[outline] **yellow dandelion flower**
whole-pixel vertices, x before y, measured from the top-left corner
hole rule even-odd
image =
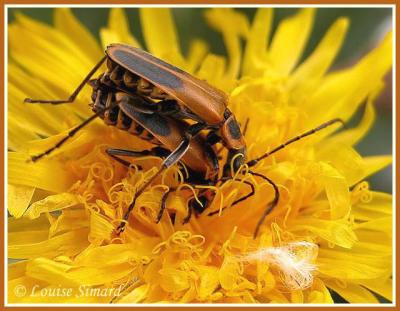
[[[246,138],[249,159],[254,159],[291,138],[330,119],[340,118],[346,122],[363,102],[367,102],[363,118],[356,127],[337,132],[334,126],[293,144],[258,163],[253,171],[267,176],[277,184],[281,196],[278,205],[267,217],[257,237],[253,240],[253,230],[274,193],[269,183],[245,173],[243,179],[254,186],[255,194],[237,205],[228,207],[248,191],[248,184],[233,179],[211,187],[217,194],[208,210],[217,212],[212,218],[203,213],[182,224],[187,214],[187,199],[198,194],[200,188],[184,183],[184,172],[173,166],[151,184],[138,198],[125,231],[119,237],[114,232],[138,187],[155,173],[161,162],[159,157],[148,156],[132,159],[129,169],[107,156],[104,151],[107,147],[137,150],[149,149],[150,144],[137,137],[97,120],[88,125],[52,154],[35,163],[25,161],[59,142],[70,129],[92,114],[87,105],[91,102],[91,87],[85,87],[74,103],[63,105],[31,105],[23,103],[25,97],[55,99],[66,98],[102,56],[104,47],[120,41],[140,48],[139,42],[130,32],[126,15],[121,8],[111,9],[108,26],[100,30],[101,45],[67,8],[54,9],[54,26],[46,25],[19,13],[9,26],[8,105],[8,209],[11,216],[8,221],[8,258],[15,259],[8,267],[8,302],[14,303],[333,303],[332,290],[351,303],[377,303],[375,293],[392,301],[392,196],[371,190],[365,179],[390,163],[391,156],[361,157],[353,147],[368,131],[375,119],[374,102],[384,83],[383,78],[391,67],[392,38],[389,32],[382,42],[353,66],[334,72],[328,72],[345,38],[349,22],[345,17],[335,21],[306,61],[299,62],[313,26],[315,9],[302,9],[281,23],[270,41],[273,9],[259,9],[251,22],[238,11],[231,9],[211,9],[206,11],[205,20],[222,35],[228,58],[210,53],[206,42],[196,39],[192,41],[187,55],[182,54],[172,14],[168,9],[145,8],[140,10],[140,21],[146,50],[229,93],[229,107],[242,125],[249,119]],[[168,198],[164,215],[159,223],[155,222],[163,194],[171,187],[177,188]]]

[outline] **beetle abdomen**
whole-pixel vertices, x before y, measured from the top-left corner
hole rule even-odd
[[[112,86],[120,89],[129,94],[138,94],[142,96],[146,96],[152,99],[161,100],[172,99],[172,97],[156,86],[147,80],[125,69],[117,64],[111,60],[107,64],[108,68],[107,72],[104,73],[102,77],[101,82],[107,84],[112,83]]]

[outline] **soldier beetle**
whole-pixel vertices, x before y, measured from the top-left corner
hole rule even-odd
[[[140,49],[122,44],[110,44],[106,50],[106,54],[89,73],[67,100],[46,100],[25,98],[26,103],[64,104],[73,102],[87,82],[93,89],[91,106],[95,114],[70,131],[67,136],[53,147],[38,155],[32,157],[32,161],[36,161],[60,147],[77,132],[97,117],[102,118],[105,123],[127,131],[156,145],[153,149],[141,151],[107,148],[106,153],[122,164],[129,167],[129,163],[120,156],[134,157],[145,155],[154,155],[164,158],[160,169],[138,189],[121,222],[117,229],[118,234],[123,230],[138,197],[165,169],[181,161],[190,169],[188,182],[197,185],[213,185],[227,180],[245,164],[250,168],[266,158],[290,144],[338,122],[343,123],[340,119],[334,119],[293,138],[255,159],[246,162],[246,144],[239,125],[234,116],[227,106],[228,98],[226,94],[203,81],[174,66],[163,61]],[[274,198],[267,206],[254,231],[254,239],[266,217],[279,202],[279,190],[275,183],[267,177],[251,170],[247,172],[266,181],[274,188]],[[189,221],[193,209],[197,213],[202,213],[215,196],[207,189],[199,192],[200,205],[194,198],[189,201],[188,212],[185,222]],[[223,169],[222,176],[218,179],[219,161],[213,146],[219,142],[229,151]],[[162,198],[160,211],[156,220],[159,221],[165,209],[165,204],[168,194],[174,189],[170,189]],[[108,69],[96,79],[90,79],[105,61]],[[244,181],[251,189],[250,193],[235,201],[232,205],[239,203],[254,194],[254,187],[251,183]],[[207,214],[211,216],[217,212]]]

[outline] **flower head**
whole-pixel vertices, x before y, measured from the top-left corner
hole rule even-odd
[[[392,199],[390,195],[370,190],[365,178],[389,164],[390,156],[361,157],[353,147],[367,132],[375,120],[374,101],[382,88],[384,75],[391,67],[392,40],[390,32],[377,47],[351,67],[333,72],[329,70],[344,40],[348,25],[347,18],[337,19],[305,62],[299,63],[313,25],[315,9],[304,8],[282,22],[270,41],[273,10],[260,8],[251,22],[239,12],[232,9],[210,9],[205,14],[206,21],[223,36],[228,58],[209,52],[207,43],[197,39],[192,41],[187,55],[182,55],[171,12],[166,9],[144,8],[139,11],[145,47],[130,33],[126,15],[122,9],[111,9],[108,26],[100,30],[101,46],[68,9],[54,9],[54,26],[45,25],[19,13],[9,28],[10,57],[8,90],[9,162],[8,210],[13,217],[9,217],[8,256],[20,260],[8,266],[9,302],[117,303],[219,302],[224,303],[333,303],[329,288],[350,302],[378,302],[372,291],[391,300],[391,272],[391,213]],[[290,146],[261,161],[252,170],[275,181],[281,195],[278,204],[267,217],[257,237],[253,239],[254,228],[274,194],[273,188],[264,180],[246,173],[215,185],[198,186],[185,182],[185,172],[174,166],[167,170],[138,197],[124,233],[118,236],[115,231],[138,188],[156,172],[161,162],[159,157],[147,156],[130,159],[131,165],[128,169],[105,154],[107,147],[137,150],[149,149],[152,145],[137,137],[97,120],[80,131],[61,148],[36,163],[27,163],[26,159],[53,146],[65,136],[68,130],[92,114],[87,106],[91,101],[89,87],[85,87],[74,103],[56,106],[22,104],[25,97],[54,99],[67,98],[101,57],[103,48],[116,41],[140,47],[204,80],[229,94],[229,107],[243,126],[248,121],[245,137],[249,159],[254,159],[291,138],[330,119],[340,118],[346,122],[366,100],[364,117],[356,127],[336,132],[337,127],[328,128]],[[188,212],[188,200],[206,186],[217,193],[208,211],[220,211],[211,217],[204,213],[191,218],[189,223],[182,224]],[[163,195],[174,187],[166,202],[166,211],[158,224],[156,220]],[[72,296],[46,294],[58,288],[72,288]],[[255,194],[233,207],[233,202],[249,192],[249,184],[254,186]],[[22,284],[30,294],[20,298],[12,288]],[[226,159],[226,150],[222,150],[221,157]]]

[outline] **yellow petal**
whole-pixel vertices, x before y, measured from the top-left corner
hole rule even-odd
[[[357,240],[357,237],[351,227],[349,223],[345,221],[332,221],[320,219],[316,219],[309,217],[299,217],[291,224],[290,231],[297,232],[301,230],[307,230],[324,239],[332,244],[340,246],[344,248],[351,248]]]
[[[301,10],[293,16],[286,19],[280,23],[273,38],[269,51],[269,57],[272,65],[275,70],[283,75],[289,74],[296,65],[300,59],[309,37],[314,22],[315,10],[314,8],[306,8]]]
[[[91,243],[95,245],[103,243],[103,241],[109,241],[113,232],[115,228],[115,226],[109,221],[111,220],[106,217],[102,216],[100,213],[92,211],[90,215],[90,231],[89,236],[88,238]]]
[[[218,270],[216,267],[208,266],[199,267],[200,280],[200,284],[198,288],[198,297],[200,300],[204,300],[210,297],[211,295],[215,290],[219,283],[218,274]]]
[[[202,40],[198,39],[194,39],[190,44],[187,60],[187,70],[190,72],[195,72],[198,68],[204,59],[206,55],[209,48],[206,42]]]
[[[94,61],[101,59],[102,53],[100,47],[98,43],[89,30],[85,28],[79,20],[75,17],[70,8],[58,8],[54,10],[54,24],[57,29],[68,37],[80,49],[89,57],[94,59]]]
[[[100,31],[100,37],[102,44],[103,49],[104,49],[108,48],[106,47],[113,43],[120,42],[121,40],[119,34],[107,28],[101,28]]]
[[[85,53],[78,48],[69,38],[59,31],[44,24],[40,23],[20,14],[16,15],[17,22],[10,25],[9,29],[11,53],[10,51],[10,57],[32,74],[32,77],[42,80],[46,86],[51,88],[56,91],[58,95],[55,99],[63,99],[68,97],[93,67],[97,60],[92,57],[87,57]],[[90,92],[89,88],[84,88],[79,95],[75,102],[68,105],[69,108],[82,116],[87,116],[90,112],[86,105],[78,102],[81,100],[86,104],[90,102]],[[28,55],[25,49],[26,45],[30,45],[30,52]],[[12,39],[25,37],[24,42]]]
[[[40,188],[48,191],[61,192],[67,190],[72,182],[71,176],[63,167],[59,162],[43,160],[34,163],[26,161],[30,158],[22,153],[10,152],[8,156],[9,171],[8,172],[8,183],[16,185],[22,185],[30,187]]]
[[[267,51],[266,49],[268,45],[272,26],[273,16],[273,8],[259,8],[256,13],[252,24],[249,33],[243,60],[243,74],[244,76],[248,75],[257,76],[265,70],[268,64],[267,61]]]
[[[326,163],[321,163],[322,175],[321,175],[324,185],[326,193],[331,209],[331,219],[339,219],[347,217],[350,211],[350,196],[347,182],[345,178],[333,167]]]
[[[36,164],[41,162],[52,161],[56,162],[61,159],[65,160],[68,159],[80,159],[96,146],[106,142],[101,139],[103,133],[107,132],[109,130],[116,130],[101,125],[101,121],[99,118],[84,129],[81,130],[76,133],[73,139],[69,139],[61,148],[57,148],[48,156],[35,163]],[[70,129],[43,139],[31,141],[26,144],[30,156],[39,154],[53,147],[63,139],[68,136]],[[118,133],[115,135],[124,134],[126,133]],[[62,161],[58,161],[59,164]]]
[[[8,303],[30,303],[32,300],[32,293],[35,295],[36,289],[44,287],[47,283],[24,275],[18,278],[12,280],[8,282]],[[22,295],[23,292],[26,295]],[[22,293],[21,291],[22,288]]]
[[[141,302],[145,299],[146,299],[148,292],[150,288],[150,284],[145,284],[136,288],[126,295],[117,301],[117,303],[137,303]]]
[[[142,31],[146,45],[148,51],[156,56],[167,60],[178,66],[184,63],[182,55],[180,50],[180,46],[172,15],[172,11],[167,8],[140,8],[140,18]]]
[[[359,253],[346,250],[320,248],[317,260],[318,269],[321,274],[332,278],[336,278],[344,281],[376,279],[386,275],[391,269],[390,261],[387,260],[390,256],[378,254],[375,252],[368,253],[362,252]]]
[[[34,258],[44,256],[53,257],[59,255],[74,256],[82,251],[88,245],[88,241],[83,237],[87,237],[88,231],[85,227],[84,229],[77,230],[58,235],[49,239],[34,243],[24,244],[18,241],[18,237],[26,233],[23,231],[18,233],[14,233],[12,237],[9,233],[9,245],[8,252],[9,258],[19,259]]]
[[[50,237],[56,236],[60,233],[86,228],[89,226],[88,213],[85,209],[79,208],[75,208],[71,209],[63,209],[61,215],[56,218],[52,223],[49,232]]]
[[[37,97],[53,98],[57,96],[43,91],[47,89],[43,83],[35,80],[29,83],[22,82],[32,80],[32,77],[21,71],[21,69],[14,65],[9,67],[9,103],[8,112],[10,116],[9,125],[12,129],[16,125],[24,125],[26,129],[32,132],[32,134],[38,134],[45,136],[54,134],[80,121],[69,107],[62,105],[55,106],[49,105],[43,105],[23,104],[24,99],[28,96]],[[19,141],[19,145],[25,143],[26,141]]]
[[[304,299],[303,292],[299,290],[293,290],[295,291],[291,291],[290,296],[292,304],[293,303],[297,303],[299,304],[304,303]]]
[[[393,286],[393,282],[391,279],[385,278],[386,279],[368,280],[364,280],[360,281],[360,285],[361,285],[389,300],[390,301],[392,301],[393,297],[392,298],[393,289],[392,291]]]
[[[376,219],[361,223],[357,223],[355,226],[355,229],[360,229],[360,228],[368,230],[373,230],[380,231],[386,233],[387,237],[391,240],[391,231],[392,227],[391,216],[385,216],[387,217],[382,217],[378,219]]]
[[[378,192],[370,191],[362,195],[361,200],[352,206],[352,213],[356,219],[366,221],[376,219],[387,216],[389,216],[392,214],[393,202],[393,197],[389,194]]]
[[[190,285],[188,273],[177,269],[171,268],[164,268],[159,271],[160,276],[160,284],[163,289],[168,292],[172,292],[172,293],[181,291],[189,288]]]
[[[209,10],[205,11],[205,18],[210,25],[218,31],[222,33],[229,58],[229,63],[227,67],[226,76],[229,79],[233,79],[237,77],[239,73],[241,61],[241,52],[240,37],[247,37],[249,29],[248,21],[245,15],[230,8],[214,8]]]
[[[72,279],[68,279],[62,275],[73,267],[72,266],[58,262],[52,260],[47,258],[37,258],[28,262],[26,269],[26,274],[31,277],[39,280],[46,281],[51,280],[52,282],[56,281],[55,283],[63,284],[67,286],[76,286],[80,284]]]
[[[364,161],[366,169],[363,178],[364,179],[369,176],[381,170],[392,163],[392,156],[372,156],[368,157],[364,157]]]
[[[31,201],[35,188],[27,186],[15,185],[10,184],[8,187],[8,210],[10,214],[16,218],[21,217],[26,211],[28,206]]]
[[[90,267],[83,267],[71,269],[66,275],[68,278],[77,282],[80,284],[91,286],[106,284],[119,280],[125,277],[136,268],[129,263],[124,263],[119,265],[103,268],[98,268],[94,266]]]
[[[347,129],[336,134],[331,137],[327,138],[324,142],[324,144],[329,145],[338,143],[348,145],[354,145],[360,141],[367,133],[372,126],[376,118],[375,109],[373,105],[373,97],[369,97],[364,113],[363,117],[360,123],[356,127],[351,129]]]
[[[352,116],[362,102],[371,94],[376,92],[377,88],[381,89],[381,82],[384,76],[391,68],[392,56],[392,34],[390,31],[378,46],[351,68],[328,75],[319,85],[311,97],[304,102],[303,108],[312,119],[312,124],[316,125],[333,118],[340,118],[346,121]]]
[[[379,302],[377,298],[369,291],[361,286],[351,283],[349,283],[345,286],[340,286],[333,282],[330,281],[326,283],[328,283],[328,287],[332,289],[336,292],[347,301],[350,303],[373,303],[378,304]]]
[[[16,218],[9,217],[8,220],[8,229],[9,233],[17,233],[21,232],[22,228],[26,229],[28,231],[48,231],[49,227],[49,220],[44,216],[46,215],[42,215],[42,216],[34,220],[31,220],[25,217],[16,219]],[[29,235],[25,238],[29,239]]]
[[[27,266],[27,275],[36,279],[44,281],[52,280],[52,284],[64,284],[65,287],[76,287],[81,285],[88,286],[99,285],[112,282],[113,281],[118,280],[125,276],[133,269],[129,264],[111,267],[107,267],[107,270],[92,268],[76,268],[72,266],[58,262],[45,258],[38,258],[29,262]],[[79,292],[75,292],[77,296],[85,288],[81,286],[81,290]]]
[[[318,278],[315,278],[309,294],[307,297],[307,303],[330,303],[330,304],[334,303],[334,302],[328,289],[322,280]]]
[[[17,262],[8,264],[8,280],[11,280],[19,278],[24,276],[25,274],[25,272],[27,261],[19,261]]]
[[[9,114],[8,117],[8,146],[9,150],[16,151],[22,151],[22,152],[26,151],[26,146],[24,142],[36,139],[37,135],[30,129],[25,125],[27,124],[22,125],[15,117]]]
[[[25,215],[29,218],[32,219],[38,218],[42,213],[46,213],[58,211],[66,208],[74,206],[80,203],[80,202],[77,196],[72,194],[66,193],[62,193],[60,194],[47,196],[45,199],[35,202],[30,206]]]
[[[225,258],[223,263],[219,271],[219,281],[222,287],[226,290],[231,290],[235,288],[240,278],[240,269],[239,265],[236,261],[230,260],[228,259],[230,258]]]
[[[159,240],[155,238],[149,238],[145,237],[140,241],[135,241],[134,243],[118,244],[112,244],[93,248],[79,255],[76,260],[76,264],[82,266],[91,266],[94,260],[97,264],[98,267],[121,264],[129,261],[131,262],[141,260],[145,257],[151,255],[152,250]],[[120,254],[116,257],[115,254]]]
[[[108,30],[118,35],[118,39],[116,38],[116,40],[108,43],[125,43],[135,47],[141,47],[139,43],[135,37],[131,33],[129,29],[129,25],[127,16],[124,9],[120,8],[111,8],[108,22],[108,26],[107,30]]]
[[[19,25],[20,25],[34,37],[36,37],[40,34],[46,34],[47,37],[43,37],[42,39],[49,44],[48,48],[52,49],[57,50],[63,54],[66,52],[61,49],[66,48],[70,51],[76,51],[75,55],[69,55],[69,57],[73,56],[78,57],[83,57],[76,61],[85,66],[85,62],[93,63],[97,62],[84,54],[82,50],[76,48],[75,44],[59,31],[43,23],[37,21],[27,16],[20,13],[17,13],[15,17]],[[31,40],[34,38],[24,38],[27,40]],[[57,48],[57,45],[61,45],[61,47]]]
[[[342,177],[337,178],[344,178],[345,182],[348,186],[352,186],[359,181],[364,178],[366,169],[366,165],[362,157],[352,148],[346,145],[339,143],[324,143],[323,147],[318,148],[317,154],[318,158],[328,163],[334,167]],[[340,150],[340,153],[335,151]]]
[[[286,303],[286,304],[290,303],[290,302],[286,296],[278,290],[274,289],[275,290],[268,292],[265,297],[269,299],[269,303]]]
[[[225,62],[226,62],[225,58],[215,55],[209,54],[202,63],[198,71],[197,76],[202,79],[206,80],[210,84],[225,90],[228,89],[224,79],[221,78],[224,76],[225,66]]]
[[[289,78],[287,85],[289,90],[292,92],[294,98],[300,102],[299,96],[303,98],[302,96],[307,96],[316,86],[322,76],[324,75],[331,65],[342,45],[348,28],[349,22],[348,18],[339,18],[330,28],[311,55],[297,68]]]

